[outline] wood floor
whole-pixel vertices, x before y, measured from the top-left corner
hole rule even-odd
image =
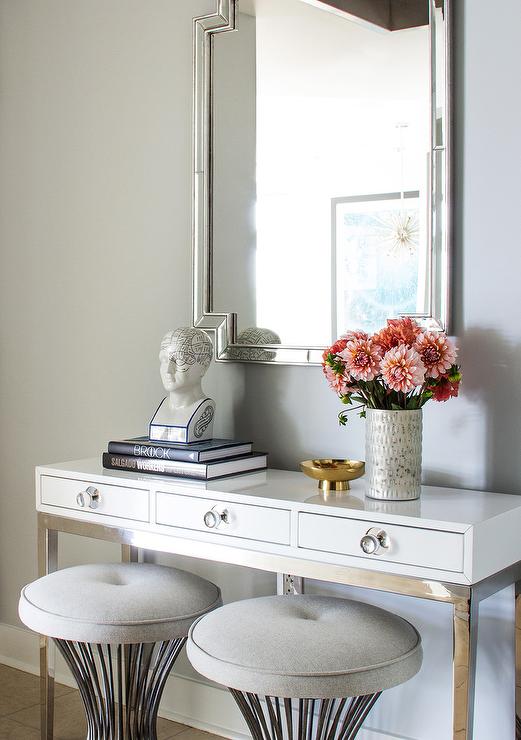
[[[0,740],[40,740],[39,678],[35,676],[0,664]],[[57,683],[55,705],[55,740],[85,740],[86,729],[81,702],[77,691]],[[217,736],[160,718],[158,722],[158,740],[215,740]]]

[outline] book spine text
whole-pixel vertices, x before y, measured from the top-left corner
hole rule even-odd
[[[119,455],[108,453],[103,453],[103,465],[105,468],[125,470],[133,472],[144,472],[202,479],[206,479],[205,466],[195,466],[189,469],[185,467],[176,466],[175,462],[139,457]]]
[[[195,451],[174,449],[158,445],[142,444],[135,444],[128,442],[124,442],[110,441],[108,447],[108,452],[114,454],[157,459],[161,460],[185,462],[199,462],[199,453]]]

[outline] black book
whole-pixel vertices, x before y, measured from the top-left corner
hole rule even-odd
[[[108,452],[114,454],[149,458],[170,461],[193,462],[204,462],[238,456],[247,454],[251,454],[253,446],[251,442],[223,439],[213,439],[195,443],[181,444],[166,442],[152,441],[145,436],[117,441],[113,440],[108,443]]]
[[[203,463],[163,460],[144,457],[119,455],[107,452],[103,454],[103,466],[108,469],[129,471],[137,473],[147,473],[159,475],[165,475],[206,480],[230,476],[267,468],[267,454],[255,452],[247,455]]]

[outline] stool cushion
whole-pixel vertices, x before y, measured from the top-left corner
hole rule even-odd
[[[221,604],[220,590],[216,585],[198,576],[178,569],[152,564],[122,563],[81,565],[56,571],[22,588],[18,612],[23,623],[38,633],[66,640],[97,643],[146,643],[185,637],[192,622],[198,617]]]
[[[421,639],[415,628],[405,620],[380,608],[365,603],[337,598],[301,595],[264,597],[229,604],[199,619],[191,628],[187,646],[188,656],[194,667],[204,676],[232,688],[263,695],[291,698],[338,698],[375,693],[404,682],[418,672],[422,661]]]

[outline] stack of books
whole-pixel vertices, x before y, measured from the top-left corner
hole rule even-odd
[[[102,463],[105,468],[135,472],[176,476],[206,480],[266,469],[267,465],[267,454],[253,451],[252,443],[223,439],[213,439],[195,443],[183,444],[167,442],[150,441],[148,436],[108,442],[108,451],[103,453]]]

